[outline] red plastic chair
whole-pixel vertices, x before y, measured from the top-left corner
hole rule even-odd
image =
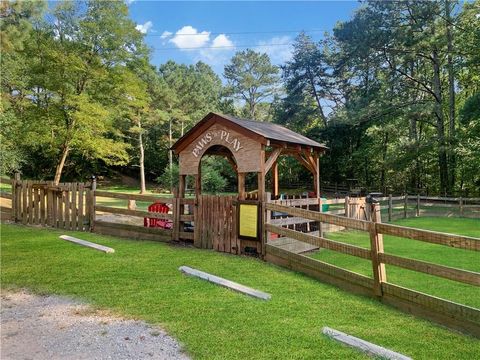
[[[173,222],[170,220],[166,219],[148,218],[144,218],[144,227],[158,227],[164,229],[172,229],[173,227]],[[168,214],[169,210],[170,210],[168,206],[166,204],[162,203],[153,203],[148,207],[148,211],[151,212],[163,213]]]

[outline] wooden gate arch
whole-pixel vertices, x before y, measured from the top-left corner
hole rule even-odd
[[[271,193],[275,199],[279,194],[278,171],[278,158],[283,155],[293,156],[309,171],[313,174],[315,194],[319,195],[320,183],[320,174],[319,157],[327,150],[326,146],[277,124],[237,118],[235,117],[211,112],[201,120],[172,146],[172,150],[179,158],[179,179],[178,196],[184,198],[186,175],[195,176],[195,198],[194,221],[195,226],[194,245],[203,248],[212,248],[219,251],[234,253],[244,253],[253,249],[260,254],[265,254],[265,236],[262,228],[256,241],[239,239],[237,235],[237,201],[246,201],[245,178],[247,173],[256,173],[258,186],[256,200],[252,200],[260,206],[266,199],[265,178],[267,173],[271,171],[273,183]],[[227,158],[237,172],[238,194],[233,197],[217,197],[202,194],[200,161],[205,154],[220,155]],[[180,206],[180,212],[184,211]]]

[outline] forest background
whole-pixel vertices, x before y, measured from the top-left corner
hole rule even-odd
[[[210,111],[280,124],[325,144],[330,149],[321,159],[321,184],[345,183],[354,178],[365,188],[385,192],[404,192],[472,196],[480,194],[480,2],[428,1],[364,1],[350,20],[338,23],[321,41],[315,41],[306,33],[299,33],[294,42],[292,59],[279,66],[272,64],[267,54],[248,49],[236,53],[224,69],[224,82],[205,62],[187,66],[167,59],[160,67],[151,65],[151,51],[145,43],[145,36],[130,18],[127,5],[120,1],[93,1],[57,2],[53,7],[42,1],[0,1],[1,53],[1,99],[0,128],[1,174],[11,175],[20,171],[25,178],[48,179],[56,181],[86,180],[93,174],[109,179],[122,174],[138,178],[141,192],[149,181],[163,188],[174,187],[178,171],[175,158],[168,148]],[[224,191],[234,188],[237,178],[225,160],[204,159],[205,186],[211,190]],[[280,184],[298,187],[308,186],[308,172],[287,156],[280,161]]]

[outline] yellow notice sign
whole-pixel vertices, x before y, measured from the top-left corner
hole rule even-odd
[[[240,204],[239,213],[239,237],[257,238],[258,216],[258,205],[254,204]]]

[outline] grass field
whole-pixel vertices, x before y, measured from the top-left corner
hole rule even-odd
[[[184,344],[188,353],[195,358],[204,359],[362,359],[366,356],[324,337],[321,333],[322,326],[329,326],[403,353],[417,359],[474,359],[480,352],[480,341],[402,313],[370,299],[351,294],[296,273],[254,259],[189,248],[176,247],[161,243],[129,241],[90,233],[65,232],[2,224],[1,255],[1,280],[3,288],[25,287],[39,293],[50,293],[75,296],[99,307],[108,308],[126,316],[142,319],[164,327]],[[219,275],[272,294],[272,300],[268,302],[253,299],[200,280],[184,276],[177,270],[180,265],[186,265]],[[66,233],[115,248],[115,254],[104,254],[59,240],[58,235]]]
[[[480,272],[480,252],[452,248],[408,239],[389,236],[384,236],[384,242],[385,252],[391,254],[458,268],[473,271]],[[399,268],[394,266],[386,265],[387,275],[387,281],[396,284],[467,305],[480,308],[480,288],[425,274]],[[476,237],[480,239],[480,220],[475,219],[453,218],[421,217],[399,220],[393,223],[400,225]],[[372,276],[372,270],[370,261],[323,249],[310,256],[315,258],[368,276]],[[327,234],[327,238],[363,247],[370,249],[370,241],[368,233],[364,232],[351,230]]]

